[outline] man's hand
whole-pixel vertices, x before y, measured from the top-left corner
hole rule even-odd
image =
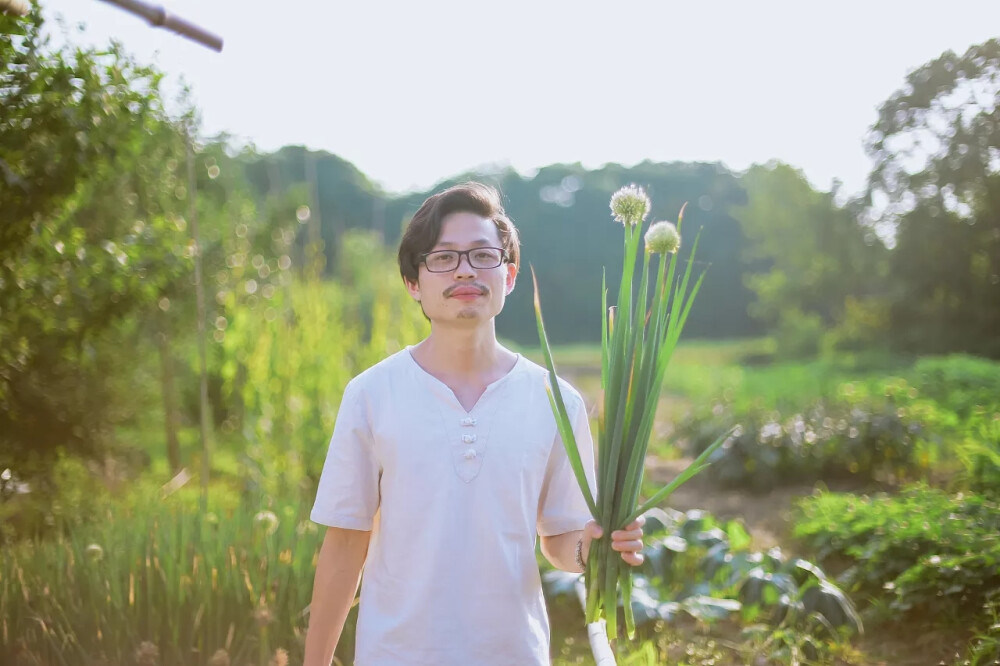
[[[638,566],[643,563],[644,557],[641,553],[643,546],[643,532],[642,528],[645,522],[645,518],[641,516],[622,530],[618,530],[611,533],[611,548],[621,553],[622,560],[633,566]],[[602,537],[604,531],[595,520],[591,520],[584,526],[582,548],[584,561],[588,559],[591,542]]]

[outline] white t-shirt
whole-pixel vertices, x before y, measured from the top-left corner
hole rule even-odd
[[[591,516],[567,458],[545,390],[548,371],[520,356],[508,374],[490,385],[470,412],[465,411],[450,388],[417,365],[407,348],[353,378],[345,390],[311,516],[318,524],[373,532],[363,578],[356,636],[356,666],[522,666],[549,663],[549,627],[535,554],[536,535],[549,536],[581,529]],[[595,489],[593,444],[584,402],[578,392],[563,381],[561,386],[591,489]]]

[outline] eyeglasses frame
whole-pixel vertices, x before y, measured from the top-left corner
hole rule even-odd
[[[463,250],[450,250],[450,249],[431,251],[420,255],[418,263],[423,263],[429,272],[438,274],[443,273],[447,273],[458,269],[461,265],[462,257],[465,256],[466,260],[470,267],[480,270],[491,270],[500,266],[509,260],[507,252],[504,248],[488,246],[484,246]],[[454,268],[442,271],[431,270],[426,260],[428,256],[445,252],[454,253],[458,253],[458,261]],[[473,265],[470,253],[486,249],[491,250],[498,250],[500,253],[500,262],[494,266],[487,267],[477,266]]]

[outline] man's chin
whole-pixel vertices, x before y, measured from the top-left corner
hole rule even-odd
[[[484,312],[477,308],[473,308],[465,308],[459,311],[456,315],[456,319],[463,320],[475,320],[484,318]]]

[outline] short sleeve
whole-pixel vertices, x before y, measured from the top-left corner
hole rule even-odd
[[[561,436],[557,434],[556,439],[549,456],[538,509],[537,530],[540,536],[552,536],[580,529],[592,518],[588,506],[568,458]],[[594,449],[588,414],[583,400],[575,390],[567,391],[564,385],[563,394],[568,398],[573,395],[574,400],[567,400],[567,409],[571,418],[574,435],[591,493],[596,493]],[[576,404],[574,410],[570,404]]]
[[[379,483],[380,469],[375,457],[371,433],[363,406],[357,380],[353,380],[346,387],[337,416],[311,515],[313,521],[326,526],[368,531],[372,529],[374,517],[379,505]]]

